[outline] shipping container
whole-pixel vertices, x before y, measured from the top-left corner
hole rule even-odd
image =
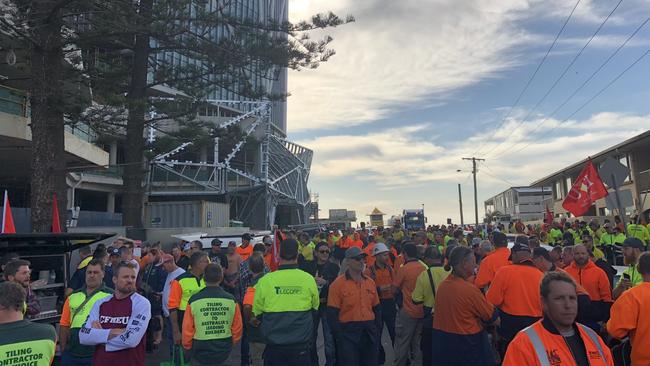
[[[149,227],[158,228],[193,227],[201,228],[220,227],[228,227],[230,219],[230,209],[229,204],[206,201],[175,201],[171,202],[150,202],[146,207],[146,222]]]

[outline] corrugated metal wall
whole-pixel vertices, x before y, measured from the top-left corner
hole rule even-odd
[[[228,204],[204,201],[185,201],[183,202],[150,202],[146,208],[147,227],[173,228],[178,227],[228,227],[230,210]]]

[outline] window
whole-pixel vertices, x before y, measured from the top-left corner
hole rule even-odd
[[[565,180],[565,191],[568,195],[568,193],[571,189],[572,185],[572,181],[571,177],[566,177]]]
[[[559,180],[555,182],[554,189],[554,195],[556,200],[559,200],[563,198],[561,185],[563,184]]]

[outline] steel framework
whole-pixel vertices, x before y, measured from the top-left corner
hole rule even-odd
[[[218,106],[225,106],[242,111],[241,114],[220,123],[215,127],[223,129],[238,124],[243,132],[243,138],[236,142],[232,150],[221,161],[219,155],[219,139],[215,138],[212,162],[204,161],[180,161],[173,158],[194,143],[187,142],[168,152],[154,157],[150,162],[150,167],[147,179],[147,191],[150,196],[188,196],[225,195],[229,199],[233,218],[255,228],[270,229],[275,222],[276,208],[280,204],[294,207],[299,223],[305,223],[310,196],[307,186],[313,154],[311,150],[287,140],[274,134],[271,119],[271,102],[209,100],[208,103]],[[254,169],[235,165],[232,160],[240,153],[250,137],[258,135],[259,153]]]

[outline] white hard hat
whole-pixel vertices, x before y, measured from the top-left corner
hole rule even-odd
[[[384,253],[389,252],[389,250],[385,244],[381,243],[376,243],[373,249],[372,255],[374,256]]]

